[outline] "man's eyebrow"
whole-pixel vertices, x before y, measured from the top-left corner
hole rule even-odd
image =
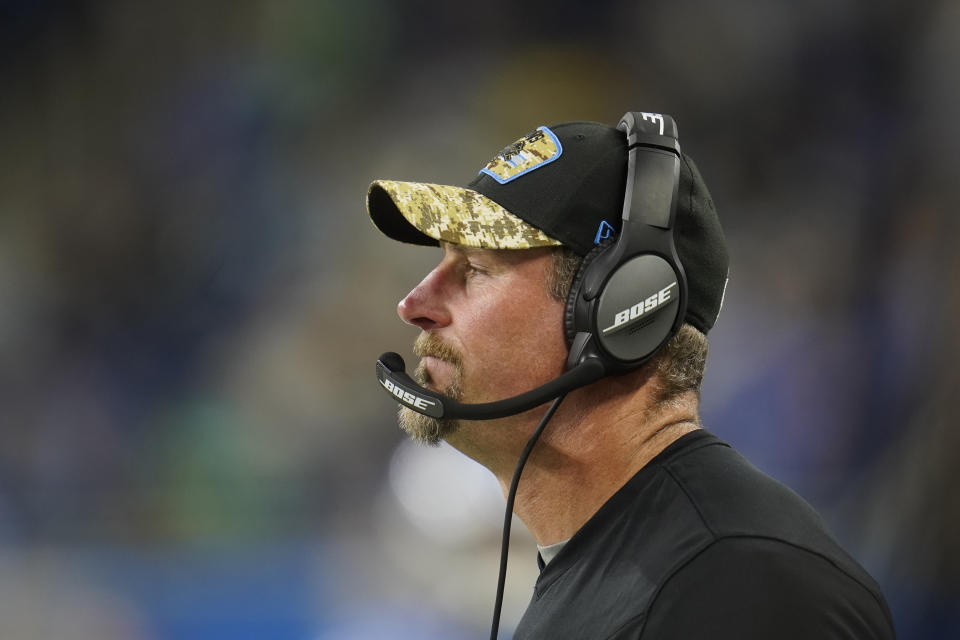
[[[440,246],[444,251],[448,251],[460,254],[466,256],[475,255],[490,251],[489,249],[477,248],[448,242],[444,241],[440,241]]]

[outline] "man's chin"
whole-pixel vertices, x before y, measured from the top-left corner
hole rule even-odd
[[[454,419],[434,418],[417,412],[404,406],[400,406],[398,416],[399,427],[416,441],[427,445],[436,446],[459,428],[460,422]],[[451,383],[445,387],[432,377],[426,366],[427,358],[423,358],[418,365],[414,373],[414,379],[420,384],[431,391],[443,394],[455,400],[461,400],[463,395],[461,383],[462,375],[458,365],[453,365]],[[438,362],[443,362],[434,358]]]
[[[438,419],[417,412],[401,405],[398,414],[398,420],[400,428],[416,441],[420,443],[432,446],[438,446],[442,440],[446,438],[457,430],[459,426],[459,421],[450,419]]]

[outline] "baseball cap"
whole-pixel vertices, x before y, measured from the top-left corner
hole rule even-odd
[[[465,187],[389,180],[374,180],[367,193],[367,209],[373,223],[388,237],[416,245],[436,246],[442,241],[476,248],[517,249],[564,245],[583,257],[598,243],[619,233],[627,174],[627,143],[624,131],[596,122],[569,122],[539,127],[497,153]],[[725,240],[712,199],[693,161],[682,153],[674,236],[679,259],[685,271],[689,293],[685,320],[705,334],[713,326],[722,304],[729,262]]]

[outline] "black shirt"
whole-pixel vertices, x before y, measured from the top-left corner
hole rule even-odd
[[[530,604],[513,637],[517,640],[605,639],[624,640],[795,638],[838,639],[895,638],[889,610],[877,584],[834,540],[820,516],[794,492],[759,471],[723,441],[703,430],[684,435],[658,455],[621,488],[573,537],[541,573]]]

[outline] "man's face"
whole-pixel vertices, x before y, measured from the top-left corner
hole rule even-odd
[[[421,384],[467,403],[491,402],[513,396],[545,383],[562,373],[567,351],[563,331],[564,302],[551,296],[546,283],[552,260],[550,249],[509,250],[476,249],[444,244],[442,261],[398,304],[398,313],[405,322],[419,327],[422,331],[414,347],[414,353],[422,358],[414,375]],[[454,433],[461,426],[457,420],[437,420],[401,407],[400,426],[416,439],[433,444]]]

